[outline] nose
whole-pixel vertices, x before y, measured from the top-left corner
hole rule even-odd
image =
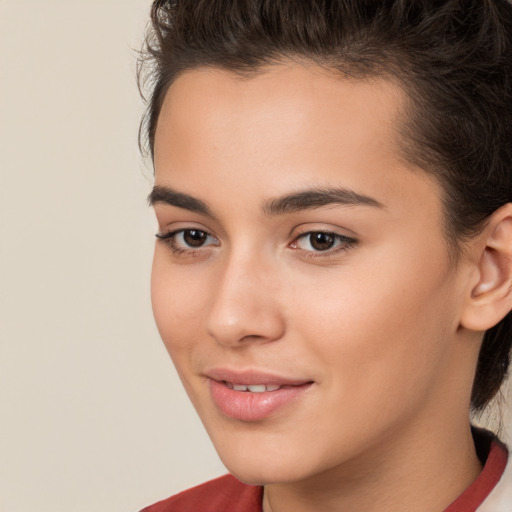
[[[278,297],[278,285],[272,271],[255,258],[243,257],[230,258],[219,272],[210,310],[207,319],[207,329],[209,334],[219,343],[226,346],[237,347],[244,346],[252,342],[265,342],[276,341],[283,336],[285,329],[285,321]]]

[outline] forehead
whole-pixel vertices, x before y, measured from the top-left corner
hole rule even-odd
[[[208,194],[218,196],[219,202],[229,198],[230,203],[252,199],[262,202],[269,197],[289,193],[295,188],[344,187],[375,198],[384,205],[394,200],[402,209],[411,208],[418,204],[416,185],[425,186],[438,195],[437,185],[427,173],[417,170],[403,158],[400,149],[400,133],[402,113],[407,103],[407,96],[397,84],[381,78],[347,79],[314,65],[287,63],[272,66],[248,78],[215,68],[188,70],[172,84],[164,100],[155,136],[155,169],[157,185],[167,185],[193,195],[201,195],[201,185],[216,182],[224,185],[225,190],[209,188]]]
[[[352,79],[313,64],[284,63],[269,66],[248,77],[215,68],[202,68],[183,72],[171,86],[164,100],[157,126],[155,145],[156,153],[160,140],[169,143],[167,129],[178,128],[185,136],[190,129],[198,138],[207,134],[197,130],[203,126],[205,131],[217,127],[221,136],[231,135],[233,142],[245,135],[252,135],[254,144],[271,140],[283,145],[287,139],[295,145],[299,138],[308,137],[308,126],[318,138],[335,139],[338,145],[349,144],[361,135],[367,135],[368,141],[385,142],[393,149],[397,141],[401,115],[407,98],[402,89],[391,80],[369,77],[364,80]],[[343,130],[342,119],[350,119],[351,127],[349,133]],[[259,130],[264,125],[269,136],[266,141]],[[275,140],[276,131],[281,135]]]

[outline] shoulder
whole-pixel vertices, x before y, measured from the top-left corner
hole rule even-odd
[[[231,512],[261,512],[262,494],[262,488],[243,484],[231,475],[225,475],[192,488],[145,508],[140,512],[223,512],[227,510]]]

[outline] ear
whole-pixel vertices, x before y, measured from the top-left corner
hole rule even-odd
[[[461,326],[474,331],[484,331],[492,327],[502,320],[512,308],[512,204],[508,203],[493,213],[489,219],[484,229],[474,241],[474,262],[475,270],[473,274],[474,278],[469,288],[468,300],[461,318]]]

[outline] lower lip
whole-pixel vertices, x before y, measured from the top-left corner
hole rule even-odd
[[[213,400],[218,409],[226,416],[241,421],[254,422],[263,420],[282,408],[299,398],[305,391],[311,387],[312,383],[307,383],[300,385],[286,386],[274,391],[267,391],[259,393],[255,393],[247,391],[236,391],[227,387],[225,383],[210,379],[210,392]]]

